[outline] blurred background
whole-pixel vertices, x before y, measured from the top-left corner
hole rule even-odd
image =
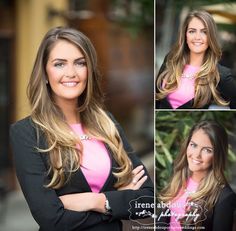
[[[208,11],[213,17],[217,25],[218,29],[218,34],[220,43],[222,47],[223,54],[220,63],[230,68],[231,68],[233,75],[236,76],[236,8],[236,0],[188,0],[157,0],[156,3],[156,65],[157,73],[163,61],[165,56],[170,50],[177,38],[178,33],[178,29],[181,23],[187,15],[189,11],[200,9]]]
[[[156,191],[157,193],[165,187],[173,173],[173,163],[176,157],[180,150],[181,145],[188,135],[191,128],[195,124],[203,120],[213,120],[219,123],[225,128],[229,138],[229,148],[228,152],[227,165],[225,173],[228,181],[235,193],[236,191],[236,111],[216,111],[212,110],[206,111],[180,111],[156,111],[155,116],[155,126],[156,130],[155,137],[155,151],[156,165],[155,163],[156,171]],[[236,210],[235,212],[235,218],[234,227],[233,231],[236,231]]]
[[[152,178],[154,173],[153,166],[153,103],[154,51],[154,1],[150,0],[58,0],[0,0],[0,132],[0,231],[35,231],[39,228],[32,218],[19,188],[15,175],[9,143],[9,125],[14,122],[25,117],[29,114],[29,107],[26,95],[26,89],[28,81],[39,45],[45,33],[51,28],[57,26],[71,26],[83,32],[91,39],[98,53],[99,67],[103,77],[102,86],[106,96],[106,105],[123,127],[131,144],[150,171]],[[130,224],[126,224],[126,229],[130,231]]]

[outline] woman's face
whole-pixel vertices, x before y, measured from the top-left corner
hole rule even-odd
[[[190,51],[190,55],[193,54],[199,54],[204,55],[208,47],[207,30],[201,20],[195,17],[193,18],[192,18],[188,25],[186,33],[186,41]]]
[[[69,42],[64,40],[59,40],[52,49],[49,55],[48,61],[46,65],[46,70],[49,84],[52,90],[53,97],[56,103],[61,106],[66,103],[73,102],[77,104],[78,100],[77,101],[78,97],[82,94],[86,87],[88,75],[88,72],[85,58],[81,51],[76,46]]]
[[[203,129],[199,129],[193,133],[192,137],[188,145],[187,150],[187,159],[189,168],[192,173],[192,176],[199,180],[206,175],[209,169],[211,168],[213,160],[214,153],[213,146],[208,136],[204,131]]]

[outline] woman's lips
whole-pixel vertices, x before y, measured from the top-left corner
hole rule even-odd
[[[194,159],[192,159],[192,162],[195,164],[201,164],[201,161]]]
[[[69,87],[75,87],[78,83],[79,82],[71,81],[69,82],[64,82],[60,83],[64,86]]]

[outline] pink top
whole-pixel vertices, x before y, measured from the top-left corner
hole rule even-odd
[[[187,182],[187,188],[186,186],[187,191],[180,190],[176,200],[172,201],[170,211],[171,209],[171,214],[175,214],[176,215],[172,215],[171,218],[170,222],[169,231],[181,231],[182,229],[180,224],[178,220],[178,218],[182,218],[185,213],[185,208],[187,199],[189,196],[189,194],[194,192],[197,190],[199,183],[194,181],[190,178],[189,178]]]
[[[182,77],[185,76],[193,76],[196,74],[200,67],[198,67],[190,65],[185,65],[183,72],[183,75],[181,76],[179,86],[176,91],[173,92],[168,95],[167,98],[171,105],[173,109],[175,109],[186,103],[190,100],[194,98],[194,90],[195,92],[194,84],[195,80],[194,77]]]
[[[111,167],[111,162],[108,151],[107,150],[103,142],[100,141],[92,138],[88,138],[90,139],[83,139],[81,140],[83,147],[83,151],[81,163],[81,169],[93,193],[94,192],[99,192],[103,186],[107,179],[109,175]],[[70,126],[76,134],[80,136],[85,134],[81,124],[74,124]],[[78,144],[77,146],[78,150],[80,148]]]

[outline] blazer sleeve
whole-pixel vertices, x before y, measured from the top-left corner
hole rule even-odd
[[[34,218],[39,225],[42,231],[63,231],[83,230],[109,219],[105,215],[95,212],[78,212],[65,209],[62,203],[56,194],[55,190],[44,187],[46,174],[47,170],[44,162],[40,153],[35,150],[36,144],[36,135],[35,130],[28,120],[27,122],[18,122],[10,127],[10,137],[13,153],[16,171],[17,176],[22,190],[32,214]]]
[[[166,66],[167,56],[169,55],[166,55],[162,64],[157,75],[156,81],[157,83],[157,80],[162,72],[165,70]],[[156,86],[155,89],[156,87],[156,92],[160,92],[159,91],[157,87],[157,84]]]
[[[171,108],[171,107],[166,99],[161,99],[161,100],[156,98],[155,101],[155,109],[167,108]],[[162,72],[164,71],[166,67],[166,64],[168,53],[165,57],[163,62],[160,68],[156,78],[155,85],[155,93],[159,93],[160,91],[157,86],[157,81]]]
[[[104,193],[108,200],[112,210],[112,215],[110,220],[121,219],[137,219],[146,218],[152,216],[141,216],[134,207],[135,201],[139,203],[144,203],[153,207],[148,209],[149,215],[154,214],[154,189],[152,181],[144,165],[145,175],[149,176],[139,190],[132,190],[110,191],[105,191]],[[134,168],[139,165],[143,165],[139,158],[134,154],[132,149],[127,140],[123,130],[120,125],[116,122],[112,116],[111,116],[118,130],[124,146],[124,148],[129,155],[129,157],[132,163]]]
[[[229,101],[229,107],[232,109],[236,109],[236,84],[235,80],[232,75],[231,70],[223,66],[219,65],[218,67],[220,75],[219,90],[221,94],[225,100]]]
[[[220,196],[219,201],[216,205],[214,209],[213,222],[213,228],[212,230],[216,231],[220,231],[224,230],[227,231],[231,231],[233,226],[234,218],[234,213],[236,205],[236,196],[234,192],[230,189],[227,187],[225,188],[224,188]]]

